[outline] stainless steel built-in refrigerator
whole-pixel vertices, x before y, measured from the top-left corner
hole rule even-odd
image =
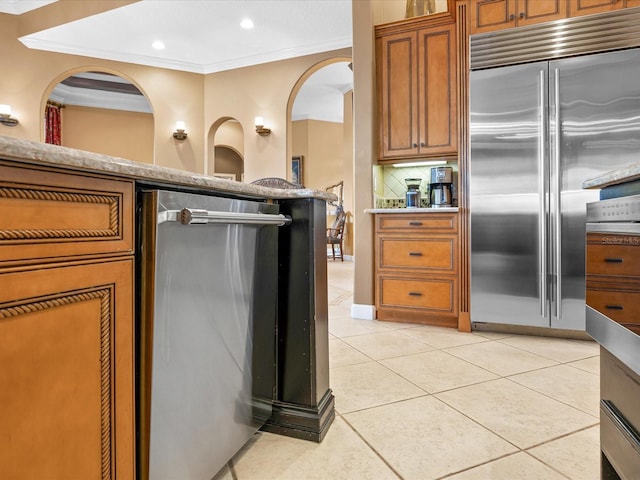
[[[583,180],[637,161],[640,157],[640,49],[627,50],[551,61],[476,70],[470,72],[470,201],[471,223],[471,321],[475,323],[507,324],[577,330],[585,329],[585,204],[598,199],[598,191],[581,190]]]

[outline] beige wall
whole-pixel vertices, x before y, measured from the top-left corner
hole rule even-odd
[[[223,117],[233,117],[239,121],[245,133],[244,149],[245,171],[245,181],[250,182],[259,178],[270,177],[292,178],[289,171],[291,147],[288,143],[289,109],[292,92],[300,79],[315,66],[334,58],[351,58],[351,48],[304,56],[282,61],[268,63],[205,75],[204,123],[207,130],[216,124]],[[264,118],[265,126],[271,129],[271,135],[263,137],[255,133],[254,119],[257,115]]]
[[[153,163],[153,114],[105,109],[92,108],[69,105],[62,109],[62,145],[67,147],[98,152],[145,163]]]
[[[342,123],[329,122],[316,120],[301,120],[292,122],[293,156],[303,155],[303,183],[306,187],[324,191],[326,187],[336,183],[343,179],[344,144]]]

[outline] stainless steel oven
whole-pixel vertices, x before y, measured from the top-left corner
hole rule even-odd
[[[600,428],[603,479],[637,479],[640,471],[640,410],[636,407],[640,402],[640,194],[594,202],[587,205],[586,277],[586,331],[601,345],[600,370],[601,385]]]

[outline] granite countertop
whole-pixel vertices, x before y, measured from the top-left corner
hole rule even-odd
[[[429,208],[406,208],[377,208],[365,209],[363,213],[375,214],[398,213],[408,214],[423,213],[437,213],[458,212],[458,207],[451,207]]]
[[[327,192],[309,189],[274,188],[218,178],[181,170],[142,163],[116,157],[31,141],[4,136],[0,136],[0,159],[61,168],[82,172],[88,172],[112,175],[117,177],[162,184],[168,186],[182,186],[246,196],[275,199],[306,198],[315,198],[327,201],[338,201],[337,196]]]
[[[640,180],[640,162],[631,164],[619,169],[607,172],[591,179],[585,180],[582,185],[583,189],[600,188],[615,185],[637,180]]]

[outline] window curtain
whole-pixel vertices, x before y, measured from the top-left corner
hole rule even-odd
[[[45,115],[45,130],[46,134],[45,139],[45,143],[56,145],[61,145],[61,106],[50,103],[47,103]]]

